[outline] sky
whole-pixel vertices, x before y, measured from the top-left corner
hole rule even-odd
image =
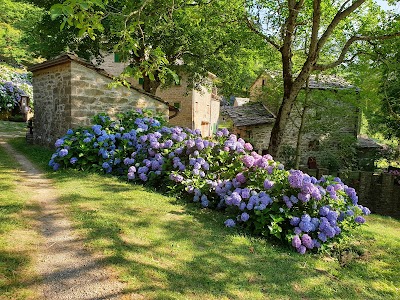
[[[398,3],[394,6],[389,6],[387,2],[388,1],[382,0],[374,0],[380,5],[381,5],[382,8],[386,10],[393,10],[393,8],[396,12],[400,13],[400,3]]]

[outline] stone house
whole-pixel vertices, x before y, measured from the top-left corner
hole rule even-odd
[[[124,86],[110,88],[109,84],[113,81],[112,76],[90,63],[71,54],[63,54],[55,58],[28,68],[33,74],[33,91],[35,102],[35,106],[33,138],[34,143],[53,147],[55,140],[64,135],[69,128],[90,125],[92,117],[97,114],[103,112],[110,115],[138,108],[149,109],[161,114],[167,118],[171,115],[176,114],[178,110],[167,102],[158,97],[144,92],[134,87],[129,88]]]
[[[184,75],[182,76],[179,84],[165,87],[160,86],[156,92],[156,96],[170,103],[180,110],[179,114],[169,122],[172,125],[186,127],[193,129],[197,129],[201,130],[202,136],[211,136],[217,129],[220,110],[220,98],[217,93],[217,89],[212,84],[217,77],[210,72],[205,80],[207,83],[207,87],[204,85],[196,85],[196,87],[189,87],[188,77]],[[116,53],[104,56],[103,61],[100,66],[109,73],[115,76],[120,75],[128,64],[120,61]],[[131,80],[131,84],[141,90],[143,82],[140,78],[139,80]]]
[[[220,125],[230,128],[230,131],[243,139],[252,143],[254,147],[254,151],[262,153],[266,151],[272,128],[275,121],[275,115],[271,112],[268,109],[265,105],[260,102],[251,102],[247,104],[239,106],[224,106],[221,108]]]
[[[309,85],[310,94],[315,95],[326,95],[325,102],[315,99],[316,105],[312,105],[305,111],[304,120],[309,123],[325,122],[333,124],[330,128],[315,130],[308,128],[302,136],[300,147],[301,151],[301,164],[306,164],[310,157],[315,156],[321,141],[329,135],[329,130],[335,130],[344,135],[348,134],[357,138],[359,132],[360,116],[357,106],[341,101],[341,95],[339,91],[349,93],[353,99],[357,99],[358,90],[339,77],[333,76],[320,75],[320,76],[310,76]],[[276,72],[268,72],[259,76],[250,88],[250,103],[240,107],[226,107],[222,108],[223,114],[226,118],[221,122],[231,121],[229,126],[234,133],[241,135],[242,137],[251,141],[256,150],[260,153],[266,153],[269,143],[272,128],[275,121],[275,115],[279,108],[279,98],[274,96],[268,97],[268,93],[277,83],[274,79],[279,78],[280,74]],[[290,152],[294,153],[301,121],[301,115],[303,111],[303,107],[302,103],[297,103],[292,111],[285,131],[282,146],[286,152]],[[335,115],[331,113],[334,109],[340,113],[340,115]],[[283,161],[288,158],[281,156],[277,158]],[[329,103],[329,108],[323,105],[323,103]],[[266,115],[262,117],[263,112]]]

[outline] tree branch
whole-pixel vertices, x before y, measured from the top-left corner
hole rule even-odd
[[[251,21],[246,17],[245,16],[245,20],[249,29],[255,33],[260,36],[267,42],[272,45],[272,46],[278,50],[280,50],[281,46],[276,43],[269,37],[264,34],[255,27],[253,22]]]
[[[316,64],[313,66],[313,70],[319,70],[321,71],[336,67],[337,66],[343,63],[345,60],[346,55],[350,47],[354,42],[359,41],[383,40],[385,40],[393,38],[398,37],[400,36],[400,32],[396,32],[396,33],[386,35],[378,36],[354,36],[349,39],[343,47],[341,52],[337,60],[333,62],[326,64]],[[351,59],[345,61],[350,61],[356,57],[358,53],[354,55],[353,55]]]
[[[344,10],[340,10],[343,9],[345,5],[348,1],[345,2],[342,6],[326,29],[325,31],[319,40],[317,44],[317,48],[316,49],[317,53],[319,53],[330,36],[335,28],[337,27],[339,23],[353,12],[363,4],[366,0],[358,0],[354,2],[353,3],[353,4]]]
[[[313,3],[313,20],[311,37],[309,50],[309,54],[315,53],[316,52],[318,37],[318,32],[320,27],[321,7],[321,0],[315,0]]]

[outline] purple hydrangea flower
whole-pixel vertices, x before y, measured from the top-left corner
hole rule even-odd
[[[249,143],[245,143],[244,146],[244,148],[248,151],[252,151],[253,150],[253,146]]]
[[[303,244],[306,248],[311,249],[314,247],[314,243],[312,239],[308,234],[304,234],[304,236],[303,234],[301,238],[302,246]]]
[[[292,170],[291,173],[288,178],[289,183],[291,187],[296,188],[301,188],[303,181],[303,172],[302,172],[298,170]]]
[[[248,156],[244,156],[242,160],[246,167],[249,168],[253,166],[255,161],[254,157],[247,155]]]
[[[297,247],[297,251],[301,254],[305,254],[305,253],[307,249],[305,246],[301,245],[298,249]]]
[[[236,176],[236,180],[241,183],[244,184],[246,181],[246,179],[243,173],[238,173]]]
[[[74,157],[73,156],[70,160],[71,165],[72,164],[75,164],[78,160],[78,158]]]
[[[264,181],[264,188],[267,189],[271,189],[275,183],[274,182],[267,179]]]
[[[297,249],[300,247],[302,242],[301,241],[301,240],[298,235],[295,235],[292,240],[292,246]]]

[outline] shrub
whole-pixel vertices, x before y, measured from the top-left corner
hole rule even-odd
[[[22,95],[28,95],[32,100],[32,88],[31,79],[29,75],[26,71],[14,68],[8,66],[3,64],[4,65],[0,65],[0,111],[11,111],[15,108],[17,108]]]
[[[69,129],[67,134],[56,142],[57,149],[51,159],[49,164],[54,170],[71,167],[83,170],[91,170],[125,176],[129,181],[141,182],[160,189],[165,188],[204,207],[227,211],[232,217],[225,221],[225,226],[232,227],[239,224],[254,234],[276,239],[291,245],[300,253],[325,248],[349,234],[352,229],[366,222],[362,216],[370,213],[369,209],[358,204],[358,198],[355,190],[342,182],[339,178],[323,177],[318,180],[298,170],[285,170],[283,165],[275,161],[269,154],[262,156],[252,151],[252,145],[230,133],[225,129],[218,131],[212,139],[201,138],[200,132],[184,128],[163,126],[163,120],[159,117],[153,117],[148,111],[123,113],[114,121],[105,115],[96,116],[92,128]]]

